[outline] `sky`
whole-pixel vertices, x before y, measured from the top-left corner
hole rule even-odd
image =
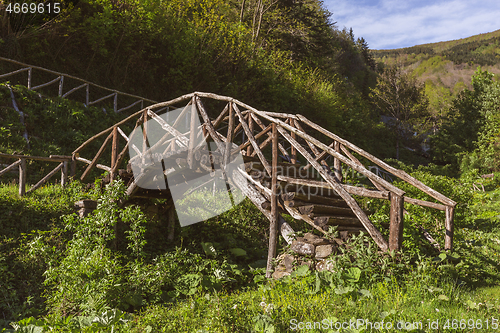
[[[406,47],[428,43],[452,40],[463,38],[500,29],[500,0],[396,0],[324,0],[325,7],[333,14],[332,19],[338,28],[352,28],[355,38],[363,37],[371,49],[390,49]]]

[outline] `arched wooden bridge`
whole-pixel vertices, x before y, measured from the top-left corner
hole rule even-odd
[[[453,218],[455,202],[402,171],[394,168],[360,148],[325,129],[301,115],[261,111],[232,98],[209,93],[195,92],[172,100],[148,106],[89,139],[74,151],[71,157],[54,156],[60,159],[61,165],[53,171],[67,170],[67,163],[84,162],[87,166],[81,177],[83,181],[94,167],[109,171],[113,180],[119,173],[120,167],[126,168],[124,162],[128,149],[133,145],[140,157],[154,149],[163,152],[164,156],[174,156],[177,164],[187,166],[193,172],[205,171],[218,165],[225,165],[221,160],[228,161],[235,152],[242,154],[244,163],[230,176],[231,180],[256,206],[270,221],[269,259],[275,258],[277,234],[279,230],[287,242],[291,242],[293,231],[283,218],[283,212],[325,234],[330,225],[337,225],[340,230],[366,230],[382,251],[401,249],[402,242],[404,202],[445,211],[445,250],[453,247]],[[380,231],[372,223],[351,195],[390,200],[389,238],[385,239]],[[426,193],[441,203],[418,200],[405,196],[405,192],[374,173],[357,158],[354,153]],[[351,168],[366,177],[373,185],[373,189],[348,185],[342,182],[342,168]],[[140,189],[133,177],[129,180],[127,192],[130,196],[151,195],[169,197],[169,189]],[[212,142],[226,147],[220,160],[212,158],[194,142],[198,139],[207,142]],[[155,121],[165,132],[153,147],[148,144],[146,130],[149,119]],[[132,126],[144,134],[143,146],[137,148],[120,126]],[[182,110],[175,120],[167,123],[160,112],[175,108]],[[102,141],[101,147],[96,154],[87,151],[88,155],[84,157],[89,142]],[[111,164],[100,161],[107,146],[111,146]],[[209,112],[217,117],[210,118],[205,105],[220,105],[223,111]],[[188,130],[181,134],[174,125],[185,121]],[[186,117],[187,106],[197,111]],[[193,121],[197,114],[198,122]]]

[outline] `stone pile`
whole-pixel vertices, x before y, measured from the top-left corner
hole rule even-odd
[[[75,202],[75,208],[79,209],[78,211],[78,215],[82,218],[88,216],[91,212],[97,208],[97,201],[86,199]]]
[[[334,268],[330,260],[325,259],[333,254],[336,254],[338,250],[338,243],[342,242],[336,242],[307,232],[303,237],[298,237],[291,243],[290,250],[294,253],[292,254],[285,253],[277,257],[278,265],[273,274],[273,278],[278,279],[290,275],[294,268],[303,265],[308,265],[310,269],[316,269],[318,272],[326,269],[331,270]]]

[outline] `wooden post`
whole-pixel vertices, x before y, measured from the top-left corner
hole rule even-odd
[[[113,102],[114,108],[114,112],[117,113],[118,107],[117,109],[118,101],[118,95],[119,94],[115,93],[114,98],[114,104]]]
[[[118,154],[118,130],[116,125],[113,129],[112,147],[111,158],[111,167],[113,171],[111,172],[110,177],[111,181],[113,181],[115,176],[115,172],[114,171],[118,168],[114,167],[117,162]]]
[[[231,150],[234,133],[234,111],[233,104],[231,101],[229,104],[229,114],[227,135],[226,148],[224,152],[224,157],[223,161],[224,169],[225,170],[227,165],[229,162],[230,152]],[[244,122],[244,118],[239,121]]]
[[[86,87],[86,103],[85,103],[88,108],[89,104],[89,85],[87,82]]]
[[[249,128],[251,133],[253,134],[254,128],[254,123],[253,118],[251,114],[252,113],[249,113],[248,120]],[[252,152],[252,148],[251,143],[247,148],[246,155],[249,156],[250,156]]]
[[[334,157],[334,168],[335,176],[340,183],[342,180],[342,173],[340,160]],[[334,141],[334,148],[336,152],[340,153],[340,142],[336,141]]]
[[[71,166],[70,177],[74,178],[76,174],[76,157],[77,157],[76,155],[72,155],[71,164]]]
[[[63,86],[64,76],[61,75],[60,78],[59,87],[58,96],[61,97],[63,92]]]
[[[404,198],[392,192],[390,194],[391,207],[390,212],[390,219],[389,250],[397,251],[401,249],[402,245],[404,218],[403,212],[404,204]]]
[[[454,211],[455,207],[453,206],[446,206],[445,215],[446,215],[445,226],[445,250],[450,250],[450,252],[453,248],[454,225],[453,221],[454,215]]]
[[[291,163],[294,164],[297,162],[297,152],[296,148],[292,145],[291,146]],[[292,139],[296,140],[296,134],[293,132],[291,132],[291,135]],[[293,127],[293,124],[291,124],[289,125]]]
[[[20,160],[21,162],[19,166],[19,194],[20,196],[24,196],[26,191],[26,172],[27,174],[26,165],[26,159],[22,158]]]
[[[271,195],[271,217],[270,224],[269,245],[267,262],[266,277],[271,279],[273,270],[273,261],[276,255],[277,237],[278,212],[277,201],[277,185],[278,151],[278,137],[276,125],[274,122],[272,125],[272,156]]]
[[[66,186],[68,178],[68,161],[64,161],[63,164],[63,166],[61,170],[61,186],[64,187]]]
[[[32,70],[31,66],[28,70],[28,79],[27,86],[29,90],[31,89],[32,77]]]

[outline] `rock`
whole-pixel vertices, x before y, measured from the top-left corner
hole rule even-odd
[[[318,272],[320,272],[326,270],[333,272],[334,267],[333,263],[335,263],[331,260],[322,260],[317,262],[315,267]]]
[[[300,255],[307,255],[311,256],[314,255],[315,251],[315,246],[311,244],[303,242],[298,240],[294,240],[291,245],[290,249]]]
[[[279,279],[286,276],[289,276],[290,274],[289,272],[278,270],[276,270],[272,275],[273,278],[275,279]]]
[[[289,254],[284,254],[282,263],[283,263],[287,272],[292,272],[293,268],[293,264],[295,260],[295,257]]]
[[[75,202],[75,207],[80,208],[84,208],[93,210],[97,208],[97,201],[87,199],[83,199],[85,200],[82,200]]]
[[[332,244],[327,244],[329,245],[320,245],[316,246],[315,253],[315,258],[318,259],[322,259],[327,257],[330,255],[336,250]]]
[[[315,235],[311,233],[307,233],[302,237],[297,238],[297,240],[311,244],[315,246],[322,245],[326,245],[331,243],[328,239]]]

